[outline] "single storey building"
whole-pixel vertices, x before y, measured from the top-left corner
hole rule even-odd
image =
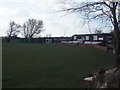
[[[109,44],[107,43],[111,44],[112,42],[112,35],[108,33],[103,33],[99,34],[76,34],[72,36],[74,42],[75,41],[76,41],[82,44],[92,44],[90,43],[94,44],[99,44],[100,43]]]

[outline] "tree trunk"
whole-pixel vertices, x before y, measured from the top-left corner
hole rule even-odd
[[[120,64],[120,48],[119,45],[120,47],[119,43],[120,45],[119,40],[119,29],[117,20],[116,15],[116,11],[115,2],[113,2],[113,7],[112,12],[114,21],[114,25],[115,37],[115,48],[116,62],[116,66],[119,66]]]
[[[116,66],[120,65],[120,49],[119,45],[120,47],[119,42],[119,36],[117,35],[119,35],[117,31],[115,31],[115,35],[116,33],[115,37],[116,41],[115,39],[115,49],[116,61]]]

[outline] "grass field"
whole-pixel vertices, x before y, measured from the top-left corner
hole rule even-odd
[[[3,58],[2,62],[3,68],[3,88],[82,88],[83,86],[82,80],[84,76],[88,73],[92,73],[97,71],[97,70],[101,68],[105,68],[107,69],[112,67],[114,62],[114,55],[111,53],[104,52],[95,48],[89,47],[82,47],[74,45],[51,44],[23,44],[15,43],[17,44],[7,43],[3,43]]]

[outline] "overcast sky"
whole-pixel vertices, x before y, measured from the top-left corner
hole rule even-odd
[[[43,20],[44,24],[44,27],[45,31],[41,33],[42,36],[46,36],[47,34],[51,34],[53,36],[71,36],[75,34],[88,33],[89,33],[89,31],[87,27],[87,25],[83,26],[83,21],[80,15],[75,13],[66,14],[65,12],[57,12],[60,10],[65,6],[66,7],[70,7],[68,6],[70,5],[66,4],[59,3],[65,0],[0,0],[0,36],[5,36],[6,34],[7,29],[8,31],[9,22],[14,20],[17,23],[21,24],[27,20],[27,19],[32,18],[40,20]],[[83,0],[75,0],[78,1],[85,1]],[[94,26],[92,27],[95,27],[95,23]],[[93,29],[92,31],[94,31]]]

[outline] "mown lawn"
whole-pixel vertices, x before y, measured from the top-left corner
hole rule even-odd
[[[84,86],[82,82],[83,77],[88,73],[92,73],[97,71],[98,69],[103,68],[107,69],[112,67],[114,62],[114,55],[111,53],[104,52],[95,48],[89,47],[82,47],[74,45],[54,44],[32,44],[8,43],[3,43],[3,58],[2,62],[3,76],[3,88],[80,88],[84,87]]]

